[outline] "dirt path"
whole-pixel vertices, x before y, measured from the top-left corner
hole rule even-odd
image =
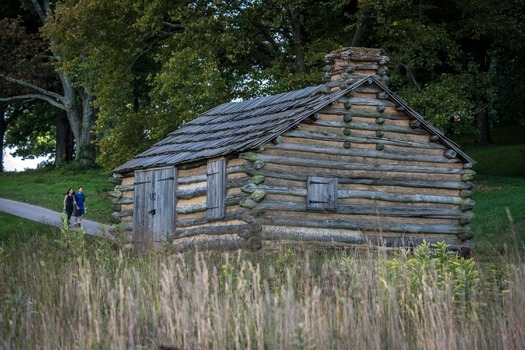
[[[45,224],[59,227],[63,226],[61,219],[60,221],[61,212],[57,212],[41,207],[7,199],[0,198],[0,210],[7,213],[27,219]],[[103,236],[105,232],[111,232],[114,228],[111,226],[105,225],[85,219],[81,222],[85,232],[92,235]]]

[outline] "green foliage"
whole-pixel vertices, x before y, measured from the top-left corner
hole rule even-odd
[[[479,141],[488,142],[491,123],[516,120],[516,106],[523,106],[525,99],[515,92],[520,91],[522,84],[517,84],[515,79],[523,74],[521,60],[524,48],[524,22],[518,18],[524,7],[523,2],[515,1],[495,3],[491,1],[470,1],[456,2],[396,0],[392,1],[360,1],[358,10],[354,16],[354,25],[349,27],[360,40],[359,45],[382,47],[391,59],[390,67],[391,87],[402,94],[407,101],[415,104],[415,109],[448,133],[457,135],[473,129],[479,130]],[[460,119],[460,123],[454,122],[455,117]],[[471,123],[476,116],[477,124]],[[514,96],[509,100],[509,92]]]
[[[511,288],[509,265],[506,264],[499,261],[494,262],[490,262],[488,266],[487,273],[484,280],[484,284],[498,295],[503,296],[509,292],[509,288]]]
[[[51,106],[39,101],[34,98],[34,94],[29,98],[22,100],[9,98],[35,92],[10,82],[0,79],[0,99],[5,99],[0,102],[0,137],[4,141],[3,146],[17,147],[17,154],[25,158],[32,158],[53,153],[55,148],[54,139],[56,133],[54,127],[56,113]],[[52,66],[49,61],[46,43],[35,32],[34,28],[28,28],[32,20],[30,15],[21,9],[19,4],[7,4],[8,9],[0,11],[0,50],[2,58],[0,62],[0,75],[4,75],[38,85],[43,88],[56,89],[56,81],[53,77]],[[3,163],[0,167],[3,170]],[[0,152],[5,152],[3,148]]]
[[[476,113],[480,107],[471,100],[470,82],[467,77],[456,76],[452,75],[442,75],[440,79],[427,84],[418,89],[411,89],[403,88],[400,92],[400,94],[412,108],[421,114],[434,126],[440,129],[449,135],[460,135],[471,131],[474,127],[473,123]]]
[[[385,261],[386,267],[386,273],[388,280],[402,292],[399,297],[407,299],[401,301],[404,303],[408,300],[415,300],[425,286],[429,282],[425,280],[431,274],[433,279],[441,290],[446,291],[449,287],[454,296],[456,302],[469,302],[475,292],[479,292],[477,289],[480,283],[479,270],[473,259],[465,259],[461,258],[455,253],[449,250],[450,246],[442,242],[433,244],[424,243],[415,248],[413,254],[409,254],[407,250],[397,253],[395,257]]]
[[[19,115],[10,124],[5,140],[5,145],[16,148],[15,156],[27,159],[31,159],[43,156],[50,156],[53,158],[56,147],[56,111],[52,110],[51,107],[43,103],[34,103],[28,108],[17,107],[13,106],[10,113]]]
[[[169,57],[157,56],[156,60],[163,63],[161,71],[152,79],[153,89],[151,93],[152,97],[152,106],[147,118],[151,118],[151,125],[148,125],[152,139],[159,140],[175,129],[186,121],[190,120],[199,114],[225,101],[230,98],[226,84],[218,70],[218,65],[213,56],[201,48],[197,51],[193,48],[181,48],[169,53]]]
[[[109,170],[128,160],[204,110],[223,102],[278,93],[321,83],[323,56],[333,49],[348,46],[382,47],[390,59],[391,86],[431,122],[449,134],[458,135],[489,123],[512,125],[522,122],[519,115],[525,104],[523,90],[524,24],[520,16],[525,6],[522,1],[469,0],[460,2],[398,0],[380,1],[369,0],[355,1],[345,0],[315,1],[311,0],[275,1],[173,1],[68,0],[53,3],[53,10],[42,32],[53,44],[53,51],[59,59],[57,70],[75,78],[75,83],[94,97],[93,104],[98,114],[96,129],[99,163]],[[28,61],[21,55],[21,60],[3,60],[2,64],[19,64],[29,69]],[[49,122],[34,140],[54,134]],[[44,79],[55,85],[56,80]],[[474,116],[479,123],[473,125]]]
[[[284,250],[280,255],[280,256],[277,260],[276,259],[275,266],[278,272],[283,273],[284,273],[287,268],[294,268],[293,261],[295,260],[296,256],[293,247],[289,246],[284,249]]]
[[[62,213],[60,219],[62,223],[62,227],[60,229],[60,233],[61,233],[55,241],[57,247],[61,250],[66,250],[70,252],[72,256],[79,256],[83,255],[85,247],[85,230],[81,227],[78,229],[70,229],[67,221],[67,217],[65,213]]]
[[[98,162],[108,169],[114,168],[137,152],[151,145],[152,141],[146,133],[148,125],[143,113],[138,113],[139,106],[146,106],[148,97],[145,76],[156,68],[150,55],[155,52],[155,45],[159,40],[154,37],[163,18],[158,11],[158,3],[141,1],[135,2],[84,0],[80,1],[68,1],[57,3],[52,16],[44,28],[47,37],[53,39],[54,49],[60,57],[61,70],[77,78],[77,84],[83,87],[95,98],[93,104],[97,111],[98,116],[95,129],[100,150]],[[146,25],[142,16],[155,20]]]
[[[209,108],[237,97],[245,98],[280,92],[320,83],[322,57],[335,46],[342,27],[334,31],[325,21],[328,16],[337,24],[343,17],[331,14],[331,6],[313,1],[298,1],[288,4],[278,2],[252,3],[248,5],[243,1],[215,2],[198,1],[185,4],[162,1],[129,3],[116,1],[82,0],[59,3],[45,31],[46,35],[53,38],[56,51],[63,57],[61,68],[77,77],[95,98],[94,103],[98,113],[96,131],[99,149],[98,160],[108,171],[160,140],[183,123]],[[327,34],[319,38],[320,31]]]
[[[446,29],[438,24],[416,18],[403,18],[398,17],[397,19],[392,18],[392,22],[380,32],[384,50],[390,55],[394,65],[399,64],[399,72],[406,72],[405,80],[408,85],[414,85],[421,81],[423,83],[435,79],[438,72],[449,71],[459,68],[457,59],[461,55],[458,46],[450,36]]]

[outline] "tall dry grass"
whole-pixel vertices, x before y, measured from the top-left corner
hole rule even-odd
[[[23,245],[7,247],[0,257],[0,349],[153,349],[157,348],[200,349],[522,349],[525,341],[525,265],[520,259],[478,266],[475,261],[466,261],[446,254],[438,255],[427,247],[411,252],[389,254],[380,250],[357,253],[351,252],[332,254],[304,253],[288,247],[271,253],[219,253],[215,252],[129,256],[98,241],[86,243],[75,238],[56,237],[51,241],[41,237]]]

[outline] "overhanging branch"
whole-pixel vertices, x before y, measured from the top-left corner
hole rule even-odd
[[[0,102],[11,102],[16,100],[20,100],[39,99],[49,103],[50,104],[55,107],[60,109],[65,110],[65,108],[64,104],[48,96],[40,94],[23,94],[25,95],[20,95],[8,97],[0,97]]]
[[[0,78],[4,80],[23,87],[28,88],[37,92],[41,95],[47,96],[47,97],[60,102],[63,106],[65,104],[64,101],[64,97],[58,94],[39,87],[36,85],[14,78],[1,74],[0,73]]]

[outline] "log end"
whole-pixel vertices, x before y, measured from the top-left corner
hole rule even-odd
[[[108,181],[116,185],[121,185],[123,180],[123,178],[122,176],[118,174],[114,174],[113,177],[109,178]]]
[[[118,224],[121,223],[122,220],[120,216],[118,211],[112,213],[109,219],[110,223],[114,224]]]

